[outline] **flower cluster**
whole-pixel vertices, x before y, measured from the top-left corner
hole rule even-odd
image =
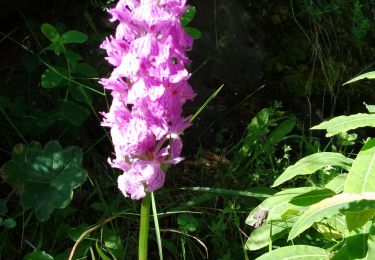
[[[133,200],[143,198],[147,192],[151,192],[163,186],[165,175],[161,167],[166,164],[175,164],[182,160],[180,156],[182,143],[179,137],[183,130],[189,126],[189,118],[182,118],[182,107],[185,102],[192,99],[195,94],[187,81],[190,76],[185,67],[189,62],[186,52],[192,48],[192,39],[184,30],[180,22],[180,18],[186,10],[186,0],[119,0],[116,6],[108,11],[112,16],[111,21],[119,22],[115,35],[108,38],[101,44],[101,48],[106,50],[108,62],[115,67],[109,78],[101,79],[100,83],[107,89],[111,90],[113,101],[109,112],[104,114],[103,126],[111,127],[111,134],[115,151],[115,159],[109,160],[112,167],[121,169],[123,173],[118,179],[118,186],[126,198],[130,196]]]

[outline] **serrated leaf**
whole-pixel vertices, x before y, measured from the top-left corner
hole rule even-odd
[[[257,258],[255,259],[258,260],[276,260],[274,259],[283,260],[289,260],[293,259],[294,260],[298,259],[305,260],[328,260],[329,258],[329,253],[325,250],[321,248],[312,246],[304,245],[294,245],[292,246],[288,246],[276,249]]]
[[[375,127],[375,114],[368,114],[361,113],[357,114],[348,116],[339,116],[332,119],[328,121],[323,122],[320,124],[311,128],[313,130],[325,130],[327,131],[326,136],[329,137],[335,135],[339,133],[348,131],[357,128],[370,126],[371,127]]]
[[[69,30],[61,35],[60,42],[62,44],[79,43],[83,43],[87,41],[88,37],[87,35],[79,31],[75,30]]]
[[[60,38],[60,36],[58,32],[55,28],[55,27],[50,24],[46,23],[44,23],[43,25],[42,23],[41,29],[42,33],[52,42],[58,42]]]
[[[346,168],[354,161],[351,159],[346,157],[340,153],[326,152],[322,152],[307,156],[297,162],[293,165],[288,167],[276,180],[272,186],[275,187],[299,175],[306,175],[311,174],[320,169],[327,166],[337,166]]]
[[[200,31],[196,28],[192,27],[184,27],[184,29],[192,38],[196,40],[200,39],[202,35]]]
[[[363,79],[375,79],[375,71],[370,71],[372,72],[368,72],[360,75],[344,83],[343,85],[346,85]]]
[[[286,235],[288,230],[294,222],[290,221],[279,220],[281,221],[272,221],[271,223],[267,223],[257,228],[252,232],[247,241],[245,245],[245,249],[252,251],[258,250],[269,245],[271,240],[273,242]],[[270,237],[271,234],[271,239]]]
[[[359,153],[354,161],[346,179],[344,188],[344,192],[362,193],[363,192],[375,192],[375,181],[374,183],[375,175],[375,137],[366,142]]]
[[[24,260],[53,260],[54,258],[50,255],[46,253],[44,252],[46,251],[35,250],[35,251],[26,255],[23,259]]]
[[[58,87],[60,83],[64,80],[65,72],[64,70],[57,68],[51,69],[53,68],[47,68],[43,73],[41,76],[41,86],[44,88],[54,88]]]
[[[63,102],[61,108],[61,110],[65,119],[75,126],[80,126],[90,115],[90,111],[86,108],[77,104],[77,103],[70,101],[66,100],[68,101]]]
[[[347,212],[359,212],[365,210],[373,209],[375,206],[375,193],[350,194],[344,193],[323,200],[313,205],[297,219],[296,223],[293,226],[289,234],[288,240],[294,239],[296,237],[315,223],[320,221],[324,218],[328,218],[340,213],[344,214]]]
[[[185,12],[180,19],[183,26],[187,26],[193,19],[196,13],[196,9],[195,7],[190,5],[186,10]]]
[[[86,171],[81,168],[82,158],[82,151],[77,147],[69,147],[63,150],[57,141],[51,141],[45,145],[44,150],[32,149],[28,149],[26,156],[26,161],[21,165],[29,178],[24,184],[25,190],[21,197],[21,202],[23,206],[33,208],[37,217],[41,222],[47,220],[54,209],[66,207],[71,201],[73,194],[73,190],[84,182],[86,178]]]

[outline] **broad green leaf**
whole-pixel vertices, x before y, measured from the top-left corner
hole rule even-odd
[[[368,224],[359,229],[349,232],[351,231],[346,231],[346,236],[345,240],[349,257],[349,259],[366,259],[367,251],[368,250],[367,243],[368,238],[370,229],[372,223],[370,221]]]
[[[277,178],[272,187],[275,187],[299,175],[306,175],[311,174],[320,169],[327,166],[338,166],[346,168],[351,164],[353,160],[339,153],[327,152],[322,152],[307,156],[300,160],[296,163],[294,165],[290,166]]]
[[[350,170],[347,177],[344,188],[344,192],[351,193],[375,192],[375,180],[374,182],[375,176],[375,137],[366,142],[359,153],[354,161]]]
[[[73,83],[69,85],[69,92],[74,99],[75,100],[85,104],[91,104],[92,102],[92,96],[90,91],[88,91],[80,85]]]
[[[8,219],[3,220],[2,225],[5,227],[9,229],[11,229],[15,227],[16,227],[16,222],[15,220],[11,218],[6,218]]]
[[[319,222],[324,218],[329,218],[337,214],[343,214],[347,212],[359,212],[365,210],[373,209],[375,206],[375,193],[351,194],[343,193],[323,200],[313,205],[305,212],[301,215],[293,226],[289,234],[288,240],[294,239],[296,237],[304,231],[312,226],[315,222]]]
[[[71,201],[73,194],[73,189],[81,185],[86,180],[86,171],[81,168],[82,160],[82,151],[77,147],[69,147],[63,150],[57,141],[51,141],[45,145],[43,150],[32,148],[28,149],[26,155],[26,159],[22,166],[26,174],[27,172],[28,179],[24,184],[25,191],[21,195],[21,202],[23,206],[33,208],[37,217],[41,222],[47,220],[55,208],[65,208]]]
[[[86,63],[77,63],[75,69],[74,73],[78,73],[84,76],[91,77],[98,77],[99,75],[98,71],[90,65]]]
[[[184,29],[192,38],[196,40],[201,38],[202,34],[201,33],[197,28],[191,27],[184,27]]]
[[[35,250],[35,251],[26,255],[23,259],[24,260],[53,260],[54,258],[50,255],[46,253],[44,252],[46,251]]]
[[[181,22],[181,23],[183,26],[187,26],[193,19],[196,13],[196,9],[195,7],[190,5],[186,10],[182,17],[180,18]]]
[[[368,209],[370,210],[365,210],[358,212],[347,212],[346,215],[346,220],[347,228],[350,232],[351,231],[355,229],[360,228],[363,226],[371,219],[375,216],[375,209]]]
[[[372,72],[368,72],[360,75],[344,83],[343,85],[349,84],[363,79],[375,79],[375,71],[370,71]]]
[[[321,222],[315,223],[313,226],[318,232],[326,238],[332,240],[330,239],[340,240],[344,238],[345,234],[346,226],[344,218],[342,217],[336,216],[338,217],[333,217],[325,220]]]
[[[254,188],[247,191],[241,191],[226,189],[219,188],[201,187],[185,187],[180,189],[184,190],[188,190],[215,194],[225,196],[231,195],[232,196],[243,196],[248,197],[263,198],[267,198],[271,196],[271,195],[275,193],[274,190],[266,188],[260,189],[262,188]]]
[[[304,260],[329,260],[329,253],[325,250],[321,248],[312,246],[304,245],[294,245],[292,246],[288,246],[276,249],[255,259],[258,260],[293,260],[299,259]]]
[[[372,259],[370,258],[375,256],[375,226],[373,222],[370,228],[369,233],[369,234],[367,242],[368,249],[365,260],[369,260]]]
[[[65,54],[66,57],[69,62],[69,64],[72,68],[74,70],[76,66],[76,65],[81,59],[81,55],[73,51],[69,50],[67,50]]]
[[[332,190],[336,193],[339,193],[343,191],[345,183],[347,176],[347,174],[345,173],[341,173],[343,174],[340,174],[335,177],[325,185],[325,188]]]
[[[309,206],[317,203],[322,200],[333,196],[337,194],[333,191],[325,188],[324,189],[320,189],[314,190],[308,192],[297,196],[291,199],[289,203],[300,206]]]
[[[363,103],[370,114],[371,114],[375,113],[375,105],[369,105],[364,102]]]
[[[179,214],[177,218],[177,221],[179,225],[181,230],[184,232],[195,232],[197,228],[199,225],[199,221],[193,216],[189,214]]]
[[[245,245],[245,249],[252,251],[258,250],[269,245],[270,244],[270,240],[275,241],[280,238],[284,237],[287,233],[288,229],[291,227],[294,222],[289,220],[288,221],[280,220],[276,220],[265,224],[257,228],[252,232],[247,241]],[[271,239],[269,238],[271,234]]]
[[[80,126],[90,115],[90,111],[86,108],[77,104],[74,102],[68,101],[64,101],[61,107],[61,110],[63,114],[65,119],[75,126]]]
[[[79,43],[83,43],[87,41],[88,37],[87,35],[79,31],[75,30],[71,30],[62,34],[60,39],[60,43],[62,44]]]
[[[103,238],[105,248],[111,253],[111,255],[115,256],[115,259],[122,259],[124,258],[123,253],[124,250],[123,245],[121,238],[118,233],[115,232],[115,230],[111,229],[107,226],[103,226],[103,231],[102,240]]]
[[[280,220],[283,214],[287,211],[293,209],[300,209],[301,207],[290,204],[289,201],[293,198],[297,196],[316,189],[313,187],[299,187],[301,188],[296,188],[284,190],[273,195],[265,200],[250,213],[246,220],[246,224],[253,226],[259,222],[259,219],[256,214],[260,211],[265,211],[268,213],[267,222],[275,220]]]
[[[375,127],[375,114],[368,114],[361,113],[357,114],[348,116],[339,116],[332,119],[328,121],[323,122],[320,124],[311,128],[313,130],[327,130],[326,136],[329,137],[335,135],[339,133],[358,128],[363,127],[369,126],[371,127]]]
[[[287,134],[291,132],[294,127],[296,123],[296,118],[291,118],[284,121],[279,125],[270,133],[265,142],[263,146],[264,150],[269,152],[270,153],[272,152],[272,148],[280,142]]]
[[[82,234],[90,227],[87,223],[83,223],[78,226],[70,229],[68,232],[68,237],[75,241],[77,241]]]
[[[41,76],[41,86],[44,88],[54,88],[58,87],[60,83],[65,79],[63,78],[67,76],[65,70],[57,68],[47,68],[43,73]]]
[[[46,23],[44,23],[43,25],[42,23],[41,29],[42,33],[52,42],[58,42],[60,38],[60,36],[58,32],[55,28],[55,27],[50,24]]]

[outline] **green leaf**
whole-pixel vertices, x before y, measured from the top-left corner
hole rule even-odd
[[[97,70],[90,65],[86,63],[77,63],[74,72],[77,73],[81,74],[81,75],[94,78],[99,76],[99,74]]]
[[[187,26],[193,19],[196,13],[196,9],[195,7],[190,5],[187,9],[183,15],[180,19],[183,26]]]
[[[247,126],[246,135],[242,142],[244,142],[242,146],[235,156],[230,166],[230,171],[235,171],[243,162],[248,160],[250,155],[254,150],[256,146],[256,142],[259,140],[260,136],[266,132],[267,127],[269,124],[269,120],[272,113],[272,109],[268,108],[264,108],[259,112],[257,114],[251,121],[249,125]]]
[[[0,199],[0,215],[2,214],[6,214],[8,211],[7,204],[6,206],[6,201],[2,199]]]
[[[26,255],[23,259],[24,260],[53,260],[54,258],[50,255],[46,253],[44,252],[46,251],[35,250],[35,251]]]
[[[375,181],[374,183],[375,175],[375,137],[366,142],[359,153],[354,161],[350,170],[347,177],[344,188],[344,192],[353,193],[371,192],[375,192]]]
[[[367,251],[368,250],[367,243],[369,233],[370,229],[372,223],[370,221],[369,223],[361,228],[351,232],[347,231],[345,240],[347,248],[349,259],[366,259]]]
[[[370,114],[371,114],[375,113],[375,105],[369,105],[364,102],[363,103],[366,107],[366,108]]]
[[[351,194],[343,193],[323,200],[313,205],[305,212],[301,215],[293,226],[289,234],[288,240],[293,239],[310,227],[316,222],[320,221],[324,218],[328,218],[340,213],[353,212],[359,212],[365,210],[373,209],[375,206],[375,193]]]
[[[320,124],[311,128],[313,130],[327,130],[326,136],[329,137],[335,135],[339,133],[358,128],[363,127],[369,126],[371,127],[375,127],[375,114],[366,114],[361,113],[357,114],[348,116],[339,116],[332,119],[328,121],[323,122]]]
[[[288,246],[276,249],[255,259],[258,260],[293,260],[299,259],[304,260],[329,260],[329,253],[325,250],[321,248],[312,246],[304,245],[294,245],[292,246]]]
[[[264,211],[268,212],[267,222],[274,220],[280,220],[283,214],[287,211],[293,209],[300,209],[301,207],[288,203],[291,199],[297,196],[316,189],[313,187],[299,187],[301,188],[296,188],[284,190],[275,194],[271,197],[270,197],[265,200],[250,213],[246,220],[246,224],[253,226],[257,224],[259,221],[257,214],[260,211]]]
[[[44,88],[54,88],[58,87],[60,83],[64,80],[64,75],[65,77],[67,76],[65,70],[57,68],[47,68],[43,73],[41,76],[41,86]]]
[[[10,229],[14,228],[16,226],[16,222],[15,220],[11,218],[6,218],[8,219],[3,220],[2,225],[7,228]]]
[[[69,63],[73,70],[74,68],[75,70],[76,65],[81,59],[81,55],[73,51],[69,50],[67,50],[65,54],[66,57],[69,62]]]
[[[182,231],[187,232],[195,232],[199,224],[199,222],[196,218],[189,214],[179,214],[177,218],[177,221]]]
[[[375,71],[370,71],[372,72],[368,72],[360,75],[344,83],[343,85],[349,84],[363,79],[375,79]]]
[[[65,119],[75,126],[81,126],[84,121],[90,116],[90,111],[86,108],[75,103],[67,100],[68,101],[63,102],[61,108],[61,110],[63,114]]]
[[[335,177],[325,185],[325,188],[332,190],[336,193],[339,193],[343,191],[345,183],[347,176],[347,174],[345,173],[341,173],[343,174],[340,174]]]
[[[87,41],[88,37],[87,35],[79,31],[75,30],[70,30],[64,33],[63,33],[60,39],[60,43],[62,44],[79,43],[83,43]]]
[[[368,249],[367,251],[366,258],[364,259],[369,260],[371,259],[371,257],[375,256],[375,226],[373,222],[370,228],[369,233],[369,234],[367,242]]]
[[[201,33],[197,28],[191,27],[184,27],[184,29],[192,38],[196,40],[201,38],[202,34]]]
[[[73,189],[81,185],[85,180],[87,175],[85,170],[81,168],[82,160],[82,151],[77,147],[69,147],[63,150],[57,141],[51,141],[45,145],[43,150],[32,148],[28,149],[26,155],[26,161],[21,165],[28,177],[24,185],[25,190],[21,197],[21,202],[23,206],[33,208],[37,217],[41,222],[47,220],[55,208],[65,208],[71,201],[73,194]]]
[[[282,141],[285,136],[292,131],[296,123],[296,118],[291,118],[284,121],[279,125],[270,133],[263,146],[264,150],[269,152],[270,153],[272,152],[272,148],[276,145],[281,141]]]
[[[375,209],[368,209],[370,210],[365,210],[358,212],[347,212],[346,215],[346,222],[347,228],[349,231],[353,231],[355,229],[363,227],[367,222],[375,216]]]
[[[311,174],[320,169],[327,166],[339,166],[345,168],[354,161],[339,153],[327,152],[322,152],[307,156],[300,160],[295,164],[289,167],[277,178],[272,187],[275,187],[299,175],[306,175]]]
[[[68,237],[75,241],[77,241],[82,234],[90,227],[87,223],[83,223],[78,226],[70,229],[68,233]]]
[[[50,24],[46,23],[44,23],[43,25],[42,23],[41,29],[42,33],[52,42],[58,42],[60,38],[60,36],[58,32],[55,28],[55,27]]]
[[[297,196],[291,199],[289,203],[300,206],[309,206],[315,204],[324,199],[331,197],[336,194],[334,191],[327,189],[316,189],[318,190],[313,190],[303,194]]]
[[[271,240],[273,242],[287,234],[288,229],[291,227],[294,222],[281,220],[276,220],[265,224],[257,228],[252,232],[247,241],[245,245],[245,249],[252,251],[258,250],[269,245]],[[271,239],[269,238],[271,234]]]
[[[106,226],[104,226],[103,229],[103,238],[105,248],[111,253],[111,255],[115,256],[115,259],[123,259],[123,252],[124,250],[122,242],[120,237],[118,233]]]

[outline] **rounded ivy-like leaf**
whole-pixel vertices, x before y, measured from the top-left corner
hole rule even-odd
[[[27,151],[26,160],[21,166],[27,174],[29,178],[24,184],[25,191],[21,196],[21,202],[23,206],[33,208],[37,217],[41,222],[47,220],[55,208],[65,208],[70,202],[73,196],[73,189],[79,186],[85,181],[87,173],[82,167],[82,152],[80,148],[76,147],[70,147],[63,149],[57,141],[51,141],[41,150],[31,148]]]

